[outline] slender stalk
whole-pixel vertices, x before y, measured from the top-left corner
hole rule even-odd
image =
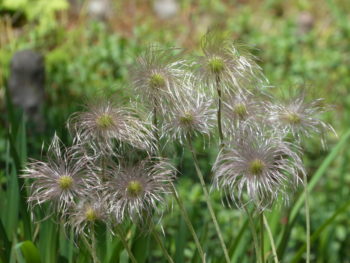
[[[177,193],[174,185],[172,185],[172,193],[179,207],[181,215],[182,215],[189,230],[194,240],[199,254],[201,258],[202,262],[206,262],[204,253],[201,245],[197,235],[192,224],[187,212],[184,206],[180,196]],[[153,126],[154,126],[156,130],[154,135],[157,141],[158,146],[159,148],[159,136],[157,130],[158,126],[157,115],[157,111],[155,106],[153,109]],[[155,102],[156,104],[156,100],[155,98]]]
[[[165,256],[169,262],[170,263],[174,263],[173,259],[172,259],[164,245],[160,237],[152,220],[151,218],[150,222],[152,230],[152,234],[154,238],[162,250]]]
[[[306,263],[309,263],[310,261],[311,242],[310,241],[310,214],[309,203],[309,199],[308,182],[306,174],[304,177],[305,179],[305,184],[304,188],[305,194],[305,206],[306,224]]]
[[[223,137],[222,124],[222,116],[221,118],[222,112],[222,93],[220,85],[220,78],[218,75],[216,78],[216,84],[218,96],[218,108],[217,113],[218,129],[220,141],[220,146],[221,148],[224,146],[223,143],[224,135]]]
[[[260,256],[259,258],[259,253],[258,238],[257,233],[253,219],[247,208],[244,205],[243,207],[248,217],[249,225],[253,238],[253,240],[255,251],[257,261],[260,262],[261,260]]]
[[[92,232],[92,237],[91,244],[89,243],[84,234],[82,235],[81,236],[82,239],[85,245],[88,249],[91,255],[93,262],[94,263],[100,263],[100,262],[96,254],[96,243],[94,231],[93,227],[91,230]]]
[[[265,228],[268,234],[271,246],[273,256],[274,260],[275,263],[279,263],[279,262],[278,258],[275,244],[272,233],[266,218],[263,212],[262,214],[263,220]]]
[[[263,263],[265,262],[264,249],[264,230],[263,217],[263,213],[262,211],[259,217],[260,217],[260,241],[261,257],[261,262]]]
[[[216,216],[212,207],[212,206],[208,190],[207,189],[205,183],[204,178],[201,171],[199,167],[198,161],[190,138],[188,138],[188,142],[190,150],[191,151],[197,175],[200,181],[204,194],[207,205],[213,222],[222,248],[224,253],[225,259],[227,263],[230,263],[230,259],[228,253],[227,248],[224,241]]]
[[[197,249],[203,263],[205,263],[206,262],[204,253],[201,245],[197,235],[192,224],[187,212],[184,206],[182,201],[178,195],[174,186],[173,187],[172,191],[175,199],[180,209],[180,211],[184,219],[187,226],[191,233],[195,242]]]
[[[126,249],[130,259],[133,263],[137,263],[137,261],[133,254],[127,241],[123,231],[120,227],[120,226],[117,225],[116,230],[120,239],[122,242],[125,249]]]

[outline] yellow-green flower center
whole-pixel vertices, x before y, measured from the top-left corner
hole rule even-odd
[[[216,74],[218,74],[222,72],[224,68],[224,62],[222,58],[218,57],[212,57],[208,62],[208,64],[210,71]]]
[[[265,163],[261,160],[259,159],[255,159],[249,163],[249,171],[254,175],[260,175],[263,171],[265,167]]]
[[[97,215],[94,209],[90,207],[88,207],[85,212],[85,216],[87,221],[95,221],[97,219]]]
[[[96,123],[99,128],[106,129],[110,128],[114,124],[112,116],[110,116],[110,115],[106,113],[100,116],[96,119]]]
[[[134,197],[138,196],[143,190],[143,186],[142,185],[139,181],[133,180],[134,181],[130,181],[127,186],[127,190],[128,194]]]
[[[165,82],[165,78],[161,75],[162,74],[156,73],[152,75],[149,80],[149,86],[152,88],[157,88],[165,86],[166,80]]]
[[[239,104],[235,105],[234,110],[234,112],[237,116],[238,114],[238,117],[242,119],[243,118],[247,115],[247,110],[246,106],[242,103],[237,103]]]
[[[299,124],[301,122],[301,118],[300,115],[294,112],[288,112],[290,113],[286,113],[285,118],[286,121],[291,124]]]
[[[71,176],[65,175],[63,176],[61,176],[58,180],[59,187],[63,190],[66,190],[71,188],[73,184],[73,178]]]
[[[193,115],[191,113],[187,112],[182,115],[184,116],[181,116],[179,120],[181,124],[188,125],[192,123],[194,119]]]

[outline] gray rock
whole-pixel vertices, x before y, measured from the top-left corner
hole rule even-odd
[[[112,17],[113,13],[113,6],[111,1],[109,0],[90,0],[88,3],[87,10],[89,17],[95,20],[103,21],[107,21]]]
[[[40,112],[40,109],[43,104],[45,93],[44,89],[45,75],[45,69],[43,56],[31,50],[23,50],[23,51],[16,52],[11,61],[11,70],[8,84],[13,104],[18,107],[22,108],[29,118],[33,120],[39,126],[43,126],[43,119]]]
[[[159,18],[164,19],[168,19],[172,17],[177,14],[179,8],[176,0],[155,0],[153,6],[154,11]]]

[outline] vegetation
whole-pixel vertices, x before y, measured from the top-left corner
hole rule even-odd
[[[328,132],[325,139],[327,147],[323,148],[318,137],[305,140],[302,156],[309,182],[306,192],[301,186],[290,198],[288,205],[284,205],[278,200],[271,210],[264,212],[266,218],[262,223],[268,223],[275,242],[278,258],[282,262],[304,262],[306,258],[306,217],[304,203],[308,191],[310,219],[311,262],[349,262],[349,189],[350,177],[348,164],[350,153],[347,147],[350,135],[348,120],[350,109],[350,96],[347,91],[350,83],[348,38],[350,33],[348,21],[350,6],[347,0],[324,0],[319,3],[302,0],[292,2],[273,0],[266,1],[248,0],[232,4],[228,1],[193,1],[182,0],[177,16],[161,23],[153,13],[149,4],[143,1],[134,6],[131,1],[120,1],[115,3],[116,16],[107,23],[90,21],[86,14],[70,15],[65,1],[58,1],[39,16],[34,14],[33,3],[9,7],[9,1],[0,2],[0,106],[2,110],[0,132],[0,218],[0,262],[90,262],[92,249],[55,218],[33,222],[27,203],[30,181],[19,176],[28,163],[28,158],[41,159],[42,148],[46,150],[56,132],[65,144],[71,144],[72,140],[66,127],[66,121],[73,112],[82,110],[81,105],[87,100],[103,94],[119,105],[129,106],[130,100],[135,101],[135,92],[127,85],[133,80],[129,70],[150,43],[156,43],[163,48],[174,46],[184,48],[192,54],[200,55],[200,39],[209,27],[220,28],[228,33],[231,39],[250,45],[271,86],[275,96],[283,98],[290,88],[307,87],[308,99],[324,97],[327,104],[333,105],[333,110],[323,115],[323,121],[332,124],[338,136]],[[120,231],[113,234],[101,225],[96,226],[97,257],[103,262],[129,262],[128,246],[138,262],[167,262],[162,249],[155,241],[159,238],[175,262],[201,262],[201,257],[184,217],[176,202],[168,198],[168,210],[162,214],[161,227],[157,225],[158,233],[165,232],[157,237],[141,231],[131,223],[125,223]],[[43,112],[46,122],[46,129],[43,133],[33,132],[34,125],[17,109],[13,107],[6,91],[10,60],[15,51],[30,47],[45,54],[46,66],[46,91],[47,95]],[[171,161],[179,172],[175,186],[206,254],[207,262],[224,262],[224,255],[200,184],[197,178],[190,150],[176,143],[169,145],[166,154],[173,157]],[[226,245],[231,262],[252,262],[261,256],[255,252],[250,224],[246,214],[234,206],[222,206],[220,192],[212,191],[209,196]],[[218,152],[216,143],[197,138],[193,143],[200,168],[208,185],[212,182],[212,167]],[[273,261],[269,232],[265,232],[261,245],[267,263]],[[20,25],[12,24],[8,17],[17,11],[23,13],[24,22]],[[222,68],[220,61],[215,60],[211,63],[214,74]],[[130,191],[138,192],[140,187],[135,183],[130,185]],[[106,117],[100,121],[103,127],[111,122]],[[252,169],[257,172],[262,168],[257,161]],[[153,82],[158,85],[163,81],[157,76]],[[184,124],[192,120],[188,116],[183,119]],[[261,223],[254,217],[255,225],[259,228]],[[41,212],[40,220],[44,217],[44,206]],[[244,109],[240,106],[239,113],[244,115]],[[32,1],[18,1],[26,4]],[[93,219],[91,212],[88,218]]]

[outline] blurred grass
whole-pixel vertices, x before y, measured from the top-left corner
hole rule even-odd
[[[112,95],[125,104],[134,96],[127,87],[128,67],[147,44],[157,42],[164,46],[178,46],[197,53],[200,37],[211,27],[219,27],[229,32],[233,38],[251,46],[272,86],[284,89],[293,86],[307,85],[311,97],[324,97],[335,109],[324,117],[335,127],[341,138],[346,138],[346,133],[349,129],[350,111],[350,2],[346,0],[294,1],[270,0],[239,0],[235,1],[181,0],[179,13],[175,17],[161,22],[154,14],[149,1],[115,1],[116,15],[106,24],[90,20],[84,16],[70,16],[64,11],[57,15],[55,26],[43,30],[30,23],[21,28],[12,27],[4,15],[0,17],[0,108],[2,113],[0,117],[0,209],[1,213],[0,236],[0,262],[77,262],[89,262],[89,255],[85,248],[78,250],[59,226],[51,220],[32,225],[29,221],[23,199],[25,192],[22,181],[17,177],[28,156],[39,158],[43,141],[47,143],[55,130],[65,141],[69,140],[65,126],[65,122],[70,113],[80,108],[84,98],[92,98],[97,92]],[[306,143],[304,159],[310,176],[313,262],[350,262],[350,231],[348,227],[350,213],[346,205],[350,192],[349,152],[347,139],[338,139],[331,135],[328,149],[323,151],[316,141]],[[33,126],[6,102],[5,89],[9,73],[9,62],[15,51],[30,47],[46,55],[46,100],[43,112],[46,122],[46,131],[40,134],[31,131]],[[221,256],[199,186],[193,183],[194,172],[188,152],[184,152],[175,145],[176,160],[182,173],[177,184],[198,234],[208,255],[209,262],[220,262],[215,260]],[[267,215],[272,231],[284,247],[284,262],[301,262],[304,250],[304,212],[300,210],[300,200],[293,208],[292,217],[285,218],[290,208],[279,207]],[[232,208],[222,208],[219,196],[214,192],[215,208],[231,253],[235,252],[232,262],[251,262],[253,251],[250,234],[239,230],[246,226],[246,221],[240,212]],[[199,262],[194,245],[176,209],[164,215],[163,222],[166,237],[165,242],[177,262]],[[134,229],[127,229],[130,243],[140,262],[161,262],[162,255],[152,239],[143,236]],[[105,255],[105,262],[127,262],[127,255],[118,239],[107,235],[106,249],[100,253]],[[210,177],[210,165],[215,157],[215,152],[208,148],[198,156],[202,168]],[[196,148],[201,149],[202,142],[197,141]],[[309,18],[310,28],[306,30],[308,26],[305,16]],[[233,237],[241,237],[240,244]],[[268,242],[264,249],[268,252]]]

